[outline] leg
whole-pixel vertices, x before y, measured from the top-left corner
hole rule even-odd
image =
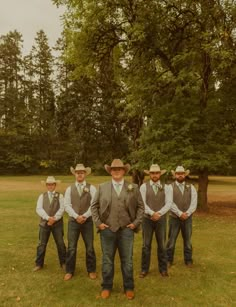
[[[149,271],[151,254],[151,249],[153,233],[153,221],[147,218],[143,218],[142,227],[143,246],[142,249],[141,272],[145,272],[145,273]]]
[[[94,231],[92,218],[90,218],[82,225],[81,229],[81,233],[83,240],[85,244],[86,250],[86,265],[87,271],[88,273],[92,272],[96,272],[96,257],[94,249],[94,243],[93,245],[94,239]]]
[[[133,247],[134,235],[134,231],[128,228],[125,228],[118,231],[118,249],[120,257],[123,280],[124,289],[125,291],[134,289],[133,267]]]
[[[170,215],[169,220],[169,227],[168,240],[166,248],[167,252],[167,256],[168,262],[172,264],[174,259],[174,254],[176,241],[180,230],[180,220],[177,218],[171,217]]]
[[[113,286],[114,270],[114,260],[115,254],[117,247],[117,233],[112,232],[109,228],[105,229],[100,232],[101,246],[103,255],[102,258],[102,274],[103,280],[101,285],[103,290],[111,290]]]
[[[35,260],[36,266],[43,267],[47,244],[50,236],[51,230],[51,228],[50,227],[46,225],[47,226],[43,227],[39,226],[39,243],[37,249],[36,262]]]
[[[162,216],[155,224],[156,224],[155,230],[155,234],[157,243],[157,254],[158,260],[159,272],[162,273],[167,272],[167,255],[165,243],[166,241],[166,216]]]
[[[79,224],[75,221],[69,221],[68,224],[68,248],[66,258],[66,272],[71,274],[73,275],[75,270],[76,262],[77,248],[77,244],[79,239],[80,231],[80,224]]]
[[[52,227],[52,232],[54,239],[55,243],[56,243],[58,255],[59,260],[61,267],[64,263],[65,265],[66,255],[66,247],[64,241],[64,239],[63,220],[60,221]]]
[[[192,246],[191,242],[192,228],[192,216],[189,217],[189,218],[181,223],[181,233],[183,238],[184,248],[184,258],[185,264],[192,264],[193,260],[192,259]]]

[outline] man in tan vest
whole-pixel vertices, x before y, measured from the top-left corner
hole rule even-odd
[[[75,183],[70,186],[66,189],[65,196],[65,211],[69,214],[68,229],[68,249],[66,259],[66,274],[64,277],[65,282],[69,280],[73,277],[75,270],[76,264],[77,246],[80,234],[81,234],[85,245],[86,251],[86,266],[89,278],[92,279],[96,279],[96,257],[94,247],[94,232],[90,206],[96,192],[96,188],[92,185],[86,182],[86,178],[91,172],[91,168],[86,167],[82,164],[77,164],[75,168],[71,167],[70,169],[72,173],[75,177]]]
[[[114,269],[114,260],[117,249],[119,253],[121,264],[121,269],[123,277],[123,285],[125,294],[128,299],[133,299],[134,297],[133,259],[133,251],[134,231],[137,231],[141,223],[144,211],[144,207],[140,192],[137,185],[128,183],[124,178],[124,175],[131,169],[129,164],[124,165],[120,159],[114,159],[111,164],[111,166],[105,164],[105,169],[112,177],[111,181],[101,184],[98,189],[96,196],[91,208],[93,219],[100,233],[103,258],[102,259],[102,278],[103,276],[101,297],[105,299],[108,298],[113,287]]]
[[[144,170],[144,172],[150,176],[150,180],[147,182],[141,185],[140,190],[145,206],[145,213],[142,224],[143,245],[142,250],[142,254],[141,269],[140,278],[144,278],[148,274],[150,265],[151,251],[153,234],[154,232],[157,244],[157,251],[159,271],[162,276],[167,278],[168,274],[167,266],[166,241],[166,213],[170,210],[172,203],[172,199],[170,198],[169,187],[161,182],[160,179],[161,175],[165,174],[167,170],[161,170],[158,164],[152,164],[149,170]]]
[[[65,265],[66,249],[64,241],[63,222],[64,204],[63,195],[55,191],[56,185],[59,181],[55,180],[54,176],[49,176],[46,180],[41,182],[42,184],[46,184],[47,191],[39,196],[37,203],[36,212],[41,218],[39,226],[39,243],[37,248],[36,265],[33,271],[37,271],[43,268],[47,244],[51,233],[52,233],[55,242],[57,247],[58,255],[61,267],[64,269]]]
[[[173,199],[172,205],[169,218],[169,230],[167,246],[167,254],[169,266],[173,265],[175,246],[178,235],[180,231],[182,235],[184,248],[184,261],[187,266],[191,267],[193,262],[192,257],[192,246],[191,242],[192,228],[192,215],[195,211],[197,207],[197,194],[196,190],[192,184],[187,184],[185,181],[186,176],[188,176],[190,172],[189,170],[185,170],[183,166],[178,166],[174,172],[172,169],[172,173],[175,179],[175,181],[170,185]]]

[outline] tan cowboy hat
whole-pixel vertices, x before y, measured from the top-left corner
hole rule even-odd
[[[166,173],[166,170],[165,169],[161,170],[158,164],[153,164],[151,165],[149,170],[144,170],[144,173],[148,174],[148,175],[152,172],[160,172],[161,174],[162,175]]]
[[[83,171],[87,174],[85,175],[89,175],[91,173],[91,169],[90,167],[86,167],[82,164],[77,164],[75,168],[71,167],[70,168],[71,173],[74,175],[75,175],[75,172],[78,171]]]
[[[122,161],[119,159],[114,159],[111,164],[111,166],[107,165],[108,164],[104,165],[105,170],[110,174],[112,168],[123,168],[125,171],[125,173],[128,173],[130,169],[131,165],[130,167],[130,164],[126,164],[124,165]]]
[[[42,184],[57,184],[61,182],[60,180],[56,180],[54,176],[48,176],[46,180],[47,181],[41,181]]]
[[[172,175],[175,177],[175,173],[185,173],[185,176],[188,176],[190,174],[190,170],[185,170],[183,166],[177,166],[175,171],[173,170],[171,170]]]

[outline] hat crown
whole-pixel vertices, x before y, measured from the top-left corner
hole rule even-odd
[[[56,183],[56,180],[54,176],[48,176],[46,180],[46,183]]]
[[[79,170],[86,171],[86,169],[84,165],[85,164],[77,164],[75,168],[75,171],[81,171]]]
[[[175,172],[183,172],[184,174],[185,170],[183,166],[182,166],[177,166]]]
[[[115,167],[120,168],[118,167],[124,168],[124,166],[123,162],[119,159],[114,159],[111,164],[111,168],[117,168]]]
[[[152,164],[150,167],[149,172],[161,172],[160,166],[157,164]]]

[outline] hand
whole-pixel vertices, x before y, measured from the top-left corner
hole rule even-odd
[[[180,219],[182,220],[186,220],[188,218],[188,214],[185,212],[181,214]]]
[[[109,228],[109,226],[107,224],[103,223],[98,226],[99,230],[103,230],[107,228]]]
[[[52,226],[56,221],[55,217],[49,217],[47,224],[48,226]]]
[[[86,221],[87,218],[82,215],[79,215],[76,219],[77,223],[82,224]]]
[[[132,223],[130,224],[129,224],[125,227],[132,229],[132,230],[136,228],[136,226]]]
[[[151,220],[155,221],[159,220],[161,216],[158,212],[154,212],[152,216],[151,215]]]

